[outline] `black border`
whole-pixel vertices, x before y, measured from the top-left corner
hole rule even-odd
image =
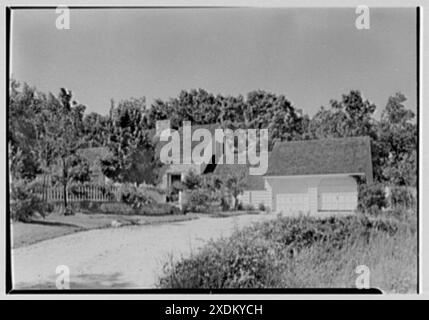
[[[272,288],[258,289],[76,289],[64,290],[48,289],[22,290],[18,289],[14,290],[12,284],[11,236],[10,221],[9,159],[8,149],[6,151],[6,213],[5,217],[6,233],[6,249],[5,259],[6,265],[5,284],[6,294],[293,294],[297,295],[308,294],[340,294],[344,295],[357,294],[382,294],[381,290],[375,288],[367,289],[345,288],[294,288],[276,289]],[[6,110],[6,128],[5,145],[7,149],[8,147],[9,124],[8,126],[9,112],[8,104],[9,98],[10,64],[10,52],[11,14],[12,10],[28,10],[55,9],[59,7],[66,7],[70,9],[188,9],[229,9],[238,8],[242,9],[254,7],[238,6],[91,6],[69,6],[5,6],[5,38],[6,42],[5,51],[6,59],[5,63],[6,77],[5,89],[6,93],[6,99],[5,104]],[[420,150],[420,48],[421,8],[417,5],[416,10],[416,84],[417,93],[416,110],[418,139],[417,146],[417,175],[416,179],[417,199],[417,251],[417,284],[416,293],[420,294],[420,200],[420,179],[419,175],[420,171],[420,162],[419,160]]]
[[[418,295],[420,292],[420,211],[420,162],[419,158],[420,154],[420,136],[421,138],[420,129],[420,64],[420,58],[421,60],[420,52],[420,48],[421,22],[420,18],[421,12],[421,7],[416,7],[416,66],[417,70],[416,75],[416,115],[418,140],[417,141],[417,174],[416,178],[417,194],[416,201],[417,199],[417,286],[416,291]]]

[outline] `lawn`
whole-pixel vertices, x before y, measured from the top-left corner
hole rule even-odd
[[[76,232],[97,229],[124,226],[175,222],[195,219],[199,216],[194,214],[180,215],[165,215],[153,216],[131,215],[103,214],[88,214],[76,213],[75,215],[67,216],[56,214],[52,214],[43,219],[34,220],[28,223],[18,222],[11,223],[12,241],[12,248],[17,248],[32,244],[37,242],[62,236]]]

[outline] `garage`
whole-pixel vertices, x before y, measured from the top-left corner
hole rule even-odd
[[[277,194],[276,201],[276,205],[277,211],[285,213],[306,213],[310,211],[309,199],[309,195],[306,193],[288,193],[286,194]]]

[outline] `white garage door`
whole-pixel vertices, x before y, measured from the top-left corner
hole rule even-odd
[[[352,211],[356,210],[357,206],[358,199],[357,186],[355,179],[348,177],[343,177],[339,178],[325,178],[320,182],[318,190],[318,211]]]
[[[276,198],[276,205],[277,211],[281,211],[285,213],[300,213],[298,212],[306,213],[310,211],[309,204],[309,199],[308,194],[304,193],[289,193],[287,194],[278,194]]]
[[[319,194],[319,210],[326,211],[354,211],[357,207],[357,193],[353,192],[324,192]]]

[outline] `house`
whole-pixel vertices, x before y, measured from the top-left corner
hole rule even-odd
[[[286,215],[298,213],[314,214],[335,212],[340,213],[354,212],[357,208],[358,196],[357,178],[372,184],[372,166],[370,142],[369,137],[351,137],[345,138],[283,142],[276,143],[268,158],[268,171],[263,175],[249,175],[250,164],[217,164],[218,160],[224,151],[218,143],[213,143],[213,154],[211,162],[196,164],[188,159],[183,159],[181,164],[164,164],[161,170],[161,179],[158,187],[168,190],[173,186],[176,181],[182,181],[190,170],[202,175],[212,173],[225,177],[234,173],[244,173],[246,187],[239,199],[243,204],[251,205],[257,208],[261,204],[275,212],[280,212]],[[152,135],[156,140],[156,153],[168,142],[159,141],[157,134],[170,126],[169,120],[157,121],[156,130],[152,130]],[[97,162],[104,152],[97,147],[83,152],[88,160]],[[216,129],[221,127],[217,124],[192,126],[192,133],[201,128],[209,130],[213,138]],[[183,130],[181,127],[178,131],[182,142],[183,138]],[[101,170],[96,171],[94,175],[102,176]],[[193,141],[191,145],[192,149],[199,141]],[[179,150],[183,151],[182,143]],[[95,152],[100,156],[93,156]]]
[[[222,152],[220,144],[209,140],[207,143],[211,144],[213,148],[212,153],[213,155],[211,160],[206,163],[204,162],[199,164],[193,163],[193,161],[185,156],[183,150],[184,146],[183,144],[184,136],[183,128],[179,128],[178,132],[180,137],[181,144],[180,145],[181,163],[177,164],[173,163],[169,164],[165,164],[161,170],[161,179],[159,187],[165,189],[170,189],[176,181],[178,182],[182,181],[188,173],[191,170],[198,174],[206,174],[211,173],[214,171],[217,160]],[[192,134],[199,129],[207,129],[210,133],[210,139],[214,137],[216,129],[220,128],[220,124],[211,124],[207,125],[192,125],[190,133]],[[160,132],[163,130],[170,128],[170,120],[162,120],[156,122],[156,132]],[[167,141],[158,141],[157,142],[156,152],[159,154],[162,147],[166,145]],[[201,142],[199,141],[190,141],[191,149]],[[155,133],[155,139],[160,137]]]
[[[357,177],[361,177],[368,183],[372,183],[372,167],[370,141],[369,137],[353,137],[347,138],[286,142],[276,144],[270,154],[268,170],[264,176],[265,188],[271,195],[272,210],[286,214],[293,214],[299,212],[312,214],[338,212],[352,212],[357,209],[358,193]]]

